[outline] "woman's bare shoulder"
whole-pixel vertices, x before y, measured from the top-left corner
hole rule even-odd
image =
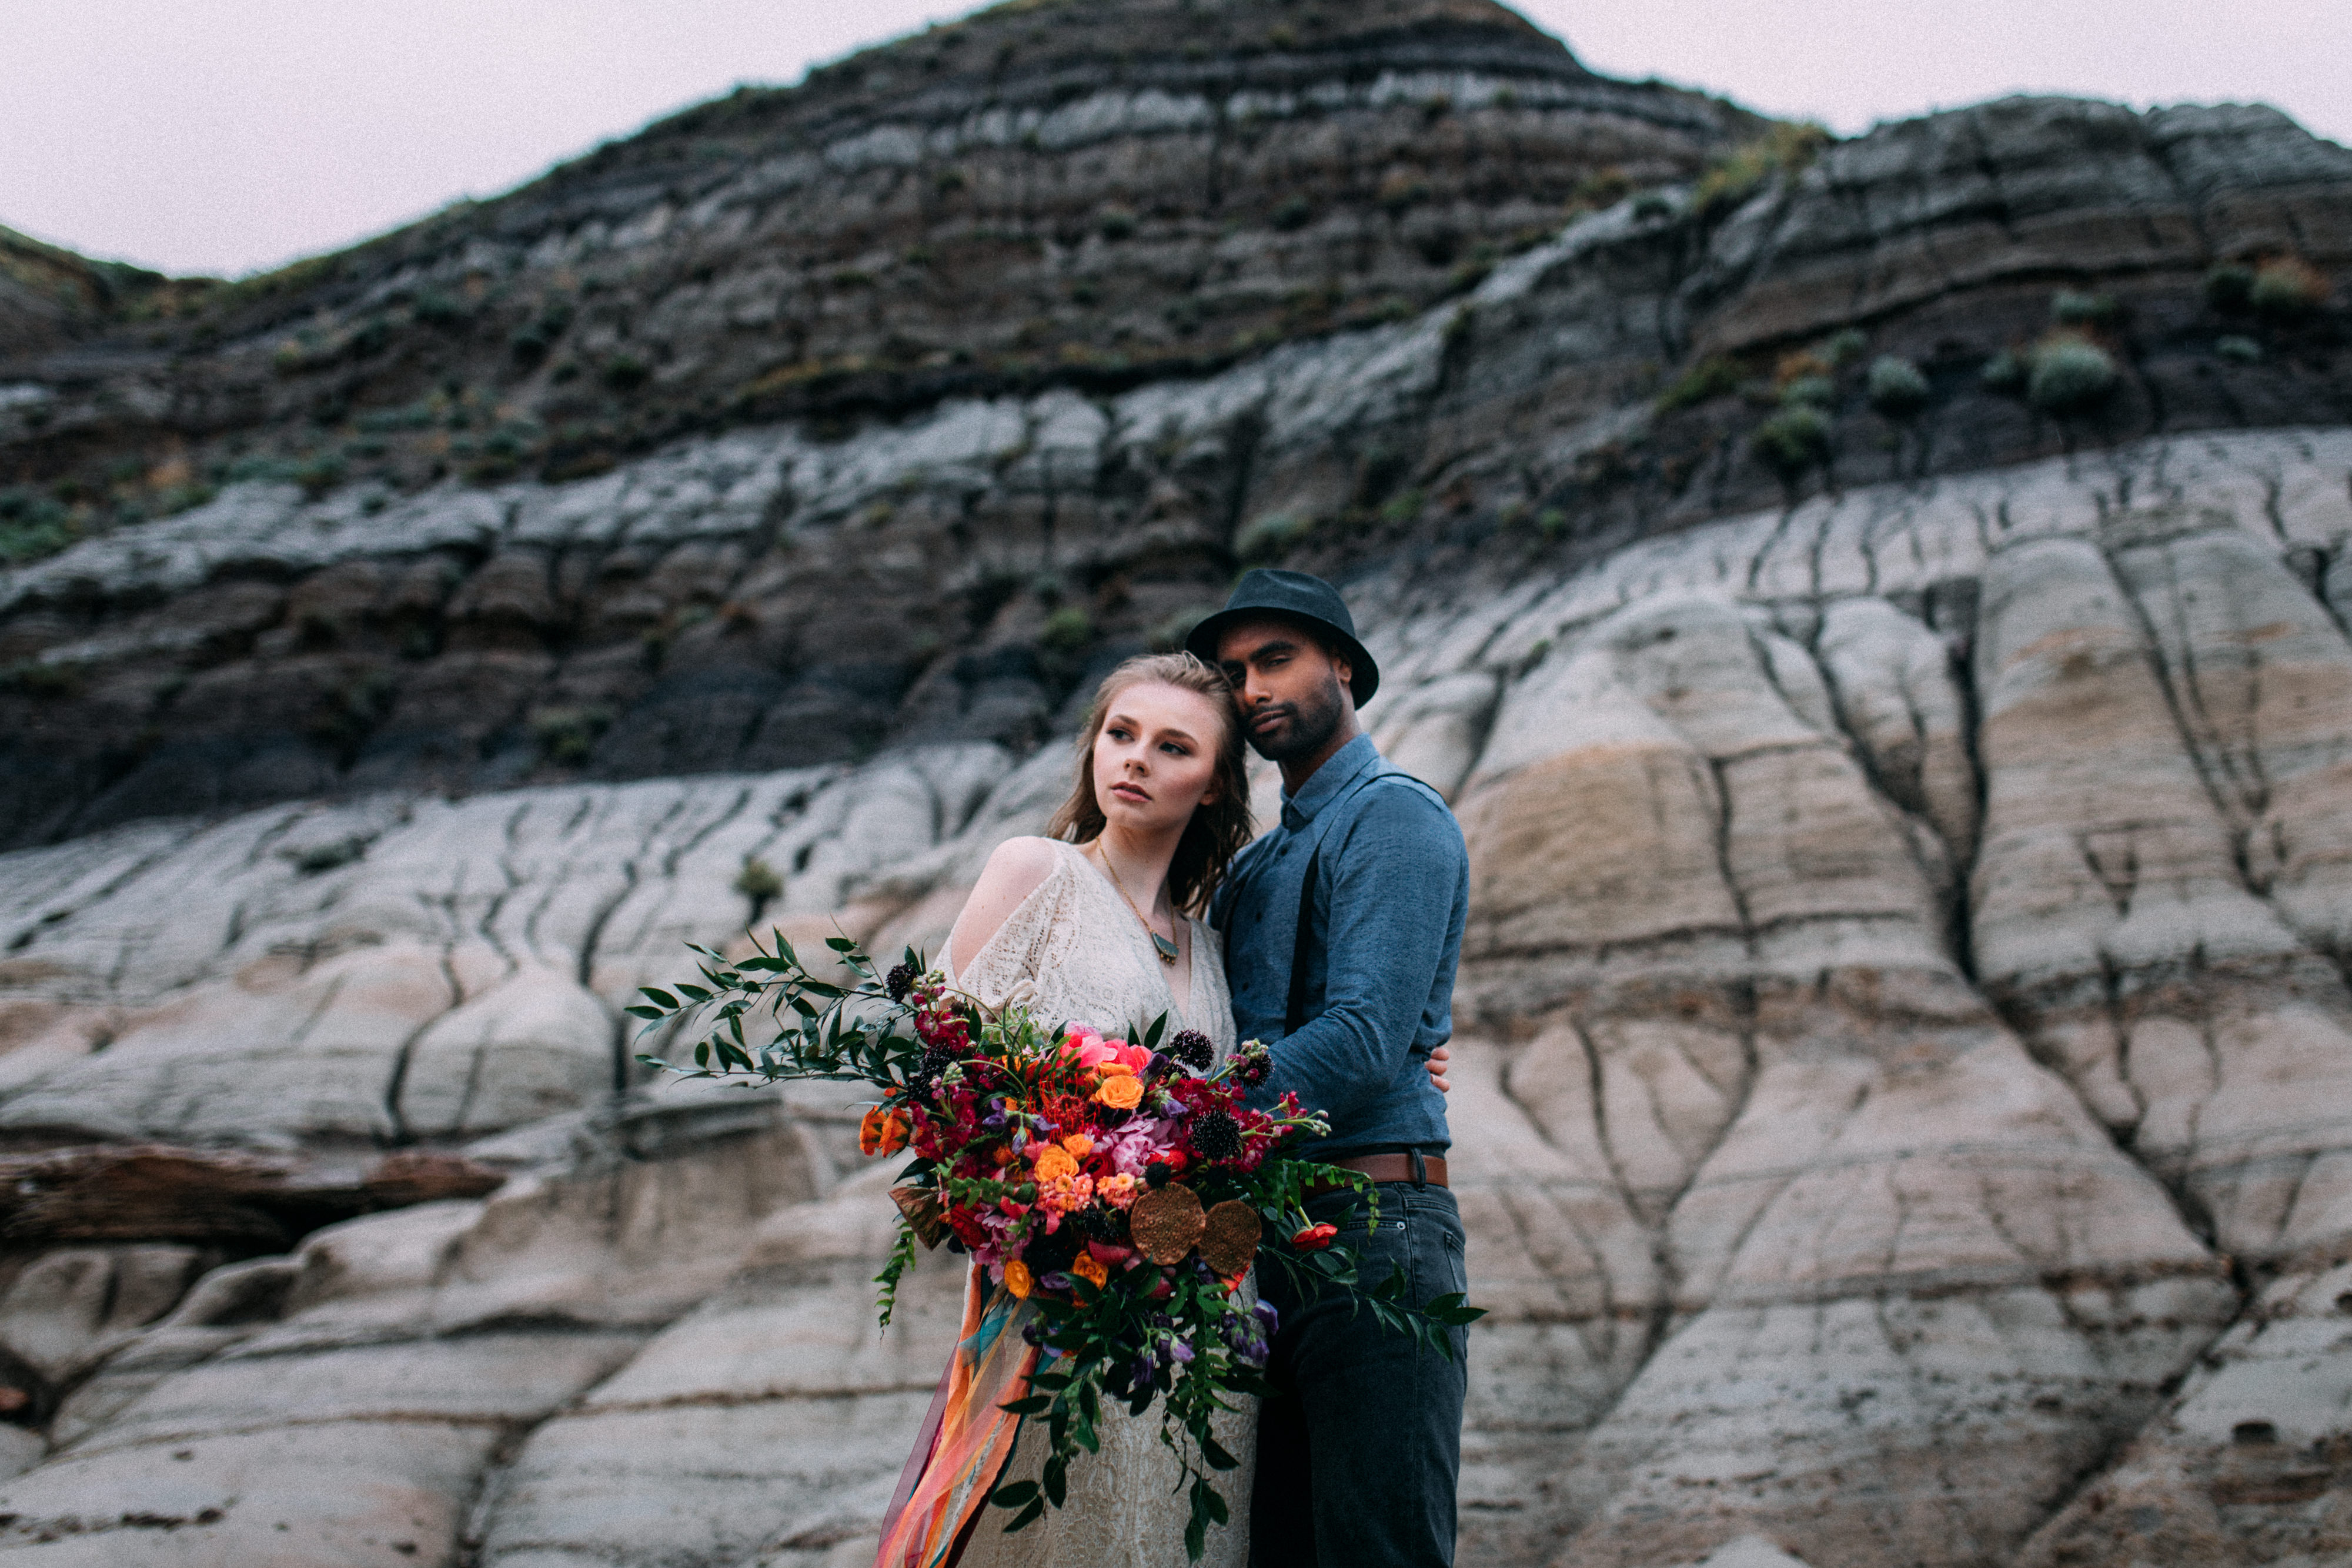
[[[983,948],[1017,908],[1052,876],[1063,852],[1055,841],[1039,837],[1022,837],[1006,840],[994,850],[967,899],[951,933],[949,957],[958,974]]]
[[[992,853],[974,889],[975,897],[983,891],[1001,896],[1011,893],[1017,902],[1050,876],[1061,859],[1062,848],[1056,841],[1038,836],[1022,836],[1005,840]]]

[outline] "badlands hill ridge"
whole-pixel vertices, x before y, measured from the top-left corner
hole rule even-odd
[[[1343,581],[1387,677],[1366,718],[1385,750],[1454,800],[1474,857],[1453,1112],[1476,1301],[1461,1561],[1664,1568],[2331,1563],[2352,1552],[2352,155],[2267,110],[2011,99],[1830,141],[1690,92],[1601,78],[1509,11],[1472,0],[1242,6],[1192,0],[1015,1],[768,91],[715,100],[493,200],[268,277],[226,285],[143,277],[8,239],[0,250],[0,1564],[787,1565],[861,1563],[954,1325],[953,1260],[926,1265],[887,1336],[868,1315],[889,1210],[841,1102],[646,1085],[618,1007],[750,921],[933,947],[992,846],[1038,826],[1066,782],[1073,705],[1111,662],[1172,639],[1250,563],[1306,566]]]

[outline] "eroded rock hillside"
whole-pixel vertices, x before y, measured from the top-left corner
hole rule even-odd
[[[0,580],[8,852],[0,868],[0,1563],[670,1565],[860,1564],[952,1332],[958,1280],[927,1263],[887,1336],[869,1315],[889,1211],[841,1101],[646,1085],[618,1008],[748,922],[934,946],[990,849],[1040,824],[1066,782],[1071,700],[1109,660],[1173,636],[1250,560],[1341,575],[1388,677],[1367,717],[1387,752],[1449,793],[1474,857],[1453,1113],[1476,1299],[1463,1562],[1686,1568],[2327,1563],[2352,1559],[2352,402],[2342,353],[2352,158],[2267,111],[2005,100],[1820,148],[1698,98],[1599,80],[1507,14],[1482,6],[1154,6],[1009,5],[778,95],[730,100],[484,207],[235,298],[36,257],[13,273],[4,455],[55,537]],[[103,516],[55,486],[137,457],[331,439],[424,345],[508,401],[686,390],[578,473],[550,445],[467,473],[444,412],[337,475],[254,472],[168,517]],[[833,267],[919,242],[946,284],[829,315],[770,272],[786,235]],[[782,402],[698,402],[756,368],[755,296],[826,339]],[[1266,315],[1209,353],[1142,340],[1330,275],[1329,319]],[[475,329],[563,275],[582,303],[538,350]],[[1057,348],[1010,367],[985,346],[1049,276]],[[910,213],[1030,235],[1002,267],[900,229]],[[629,390],[556,366],[619,351],[607,308],[661,347]],[[376,348],[272,357],[383,321]],[[938,333],[909,365],[856,335]],[[1413,238],[1443,211],[1474,266]]]

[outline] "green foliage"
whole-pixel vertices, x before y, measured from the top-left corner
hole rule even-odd
[[[2259,363],[2263,358],[2262,347],[2252,339],[2238,335],[2226,335],[2217,340],[2213,348],[2217,357],[2232,363],[2250,365]]]
[[[2292,320],[2318,309],[2331,289],[2326,277],[2297,257],[2286,256],[2267,262],[2258,268],[2248,293],[2248,302],[2258,314],[2273,319]]]
[[[1536,525],[1539,533],[1549,542],[1556,542],[1567,534],[1569,523],[1568,515],[1564,509],[1555,507],[1543,508],[1536,516]]]
[[[2026,388],[2027,400],[2036,410],[2063,417],[2086,413],[2113,394],[2119,379],[2116,363],[2105,350],[2082,337],[2060,336],[2044,340],[2032,353]]]
[[[609,709],[594,705],[547,707],[532,715],[527,727],[544,761],[560,766],[576,766],[587,760],[597,739],[610,727],[613,716]]]
[[[541,362],[572,322],[574,308],[568,299],[558,297],[545,302],[530,321],[516,330],[509,340],[509,350],[519,363],[535,365]]]
[[[1811,468],[1826,462],[1830,453],[1831,422],[1819,408],[1801,402],[1783,409],[1759,424],[1750,436],[1750,449],[1756,458],[1787,483],[1793,483]]]
[[[1857,361],[1867,350],[1869,338],[1861,329],[1849,327],[1834,334],[1825,341],[1821,350],[1822,358],[1833,368],[1842,368]]]
[[[1888,418],[1901,420],[1912,418],[1927,407],[1932,392],[1926,374],[1910,361],[1892,355],[1880,357],[1872,363],[1867,383],[1867,398],[1873,409]]]
[[[1215,603],[1204,602],[1191,605],[1171,612],[1152,626],[1147,635],[1147,642],[1151,653],[1170,653],[1181,650],[1195,627],[1221,607]]]
[[[2248,308],[2256,277],[2255,268],[2242,263],[2226,263],[2210,268],[2203,280],[2203,290],[2209,305],[2221,313],[2233,313]]]
[[[361,743],[388,716],[397,693],[396,682],[386,671],[366,670],[350,677],[328,694],[312,719],[309,730],[315,738],[337,752],[347,764]]]
[[[1040,644],[1054,652],[1071,655],[1082,651],[1093,641],[1094,629],[1090,615],[1080,606],[1067,605],[1055,610],[1047,618],[1040,636]]]
[[[1265,515],[1244,525],[1236,534],[1234,543],[1234,553],[1245,562],[1255,563],[1277,559],[1303,538],[1312,527],[1307,520],[1288,513],[1277,512]]]
[[[1766,135],[1713,161],[1693,188],[1692,209],[1710,221],[1742,204],[1775,176],[1796,174],[1811,164],[1833,140],[1827,129],[1814,122],[1777,122]]]
[[[1398,216],[1429,197],[1432,189],[1424,178],[1410,171],[1397,170],[1385,176],[1377,189],[1375,198],[1379,204],[1392,216]]]
[[[2052,306],[2052,319],[2060,326],[2083,327],[2101,326],[2113,322],[2120,313],[2117,303],[2111,295],[2061,288],[2053,297]]]
[[[2011,350],[2004,350],[1989,359],[1979,372],[1979,382],[1989,391],[2004,395],[2020,395],[2024,392],[2030,374],[2030,367],[2025,357]]]
[[[1666,197],[1655,193],[1645,193],[1635,198],[1630,214],[1636,223],[1646,224],[1665,220],[1675,215],[1673,204]]]
[[[238,459],[226,468],[224,478],[231,483],[290,484],[299,486],[313,500],[341,484],[348,475],[346,460],[338,449],[327,448],[297,455],[255,455]]]
[[[752,907],[751,920],[756,921],[766,904],[782,894],[783,886],[781,877],[766,861],[755,855],[746,854],[731,884],[732,890],[749,900]]]
[[[610,356],[602,367],[601,377],[604,384],[614,392],[626,393],[641,388],[651,378],[652,369],[643,360],[629,352],[624,351]]]
[[[1836,385],[1831,378],[1822,375],[1799,375],[1785,382],[1779,392],[1779,402],[1783,409],[1804,407],[1826,410],[1834,406],[1837,400]]]
[[[81,530],[72,512],[57,499],[26,486],[0,489],[0,564],[17,565],[59,552],[80,537]]]
[[[1687,370],[1657,396],[1654,406],[1657,413],[1665,413],[1703,403],[1738,392],[1746,376],[1738,361],[1724,356],[1710,357]]]
[[[421,324],[446,330],[458,329],[469,324],[475,313],[473,306],[462,297],[436,289],[428,288],[417,291],[410,307],[415,319]]]
[[[355,834],[345,838],[284,852],[297,873],[306,875],[320,874],[362,860],[370,841],[366,836]]]
[[[1399,492],[1381,506],[1378,514],[1381,521],[1392,526],[1402,526],[1411,523],[1419,517],[1424,504],[1424,494],[1417,488],[1408,488]]]
[[[59,662],[28,659],[0,668],[0,691],[40,698],[58,698],[79,694],[82,685],[82,672],[79,666]]]

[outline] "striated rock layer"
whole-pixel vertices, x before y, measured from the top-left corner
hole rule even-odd
[[[2021,98],[1889,127],[1818,153],[1720,157],[1688,101],[1592,78],[1516,22],[1409,34],[1392,70],[1360,81],[1346,50],[1315,56],[1334,76],[1249,108],[1267,157],[1250,200],[1355,190],[1327,162],[1411,164],[1464,245],[1480,222],[1524,224],[1523,243],[1434,274],[1408,240],[1424,209],[1336,212],[1321,226],[1197,235],[1214,255],[1131,267],[1150,235],[1051,242],[1053,285],[1101,299],[1055,328],[1097,341],[1099,308],[1207,309],[1223,291],[1397,287],[1377,319],[1324,317],[1219,354],[1150,361],[1100,377],[1066,360],[1013,379],[953,376],[815,407],[719,402],[591,465],[487,461],[506,413],[581,384],[509,362],[481,387],[446,364],[423,392],[394,377],[371,410],[372,359],[288,372],[231,400],[256,434],[325,442],[305,463],[221,459],[217,495],[195,482],[197,430],[116,429],[123,410],[194,407],[236,355],[271,361],[268,336],[140,371],[0,365],[0,468],[52,489],[0,488],[0,560],[91,536],[0,576],[0,843],[35,843],[160,814],[336,795],[830,766],[895,747],[981,740],[1024,749],[1055,730],[1090,671],[1180,632],[1245,563],[1280,559],[1354,574],[1407,560],[1505,583],[1742,509],[2200,429],[2329,425],[2352,420],[2340,277],[2352,280],[2352,156],[2260,107],[2125,109]],[[312,300],[322,319],[401,289],[527,288],[561,273],[669,345],[681,399],[762,341],[742,311],[803,308],[772,270],[779,245],[914,172],[857,162],[808,129],[773,128],[718,158],[697,201],[578,173],[478,215],[483,232],[348,266],[388,272]],[[1151,171],[1192,133],[1108,110],[1045,162],[1087,192],[1139,159],[1138,189],[1190,191]],[[50,476],[44,453],[85,445],[125,473],[174,474],[175,517],[105,526],[96,480]],[[1565,204],[1555,188],[1590,140],[1636,133],[1672,143],[1618,183]],[[2105,375],[2075,402],[2053,402],[2017,367],[2053,337]],[[1535,79],[1406,69],[1416,50],[1464,50]],[[955,293],[940,308],[981,337],[1024,306]],[[904,326],[932,297],[894,283],[860,320]],[[948,275],[982,292],[1027,277],[967,258]],[[2267,310],[2208,282],[2274,272]],[[557,221],[585,180],[614,213]],[[386,443],[415,438],[442,456],[404,469]],[[1913,391],[1893,402],[1872,392],[1882,358]],[[816,114],[814,89],[760,112]],[[1002,215],[1045,246],[1047,214]],[[1032,206],[1061,186],[1006,176]],[[660,132],[616,162],[668,156]]]
[[[1952,479],[1857,488],[1496,581],[1396,568],[1350,587],[1388,678],[1367,716],[1383,747],[1455,800],[1474,859],[1453,1113],[1476,1300],[1462,1561],[1525,1565],[2318,1563],[2352,1551],[2352,434],[2285,430],[2158,439]],[[84,1230],[19,1248],[0,1287],[0,1370],[26,1398],[8,1428],[0,1563],[861,1563],[955,1318],[954,1271],[926,1264],[886,1336],[866,1317],[889,1213],[838,1098],[643,1086],[616,1009],[693,940],[728,941],[756,911],[733,884],[747,856],[776,873],[757,915],[789,931],[933,945],[993,843],[1039,824],[1066,779],[1067,753],[968,739],[819,768],[439,796],[396,793],[125,826],[0,858],[0,1134],[20,1147],[241,1145],[278,1189],[362,1194],[384,1143],[464,1155],[411,1192],[430,1202],[325,1225],[291,1247],[224,1224],[152,1242]]]

